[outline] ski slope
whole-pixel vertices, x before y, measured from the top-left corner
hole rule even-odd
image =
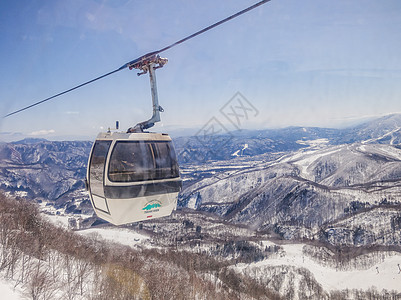
[[[290,266],[308,269],[314,276],[318,283],[322,285],[323,289],[326,291],[349,289],[358,289],[367,290],[375,286],[380,292],[383,288],[390,291],[395,290],[401,293],[401,272],[399,271],[398,264],[401,264],[401,255],[394,255],[386,258],[380,263],[378,263],[364,270],[358,270],[342,271],[329,267],[321,265],[304,255],[302,251],[304,244],[290,244],[281,246],[285,252],[285,256],[264,260],[256,263],[248,264],[238,264],[236,268],[238,272],[244,272],[248,274],[262,274],[264,267],[272,266]],[[252,272],[253,269],[261,270],[258,272]]]

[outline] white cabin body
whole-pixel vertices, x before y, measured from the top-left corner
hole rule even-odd
[[[167,216],[176,208],[178,194],[182,186],[177,160],[171,139],[167,134],[157,133],[132,133],[108,132],[98,134],[92,149],[88,164],[87,175],[88,188],[93,208],[99,217],[113,224],[118,225]]]

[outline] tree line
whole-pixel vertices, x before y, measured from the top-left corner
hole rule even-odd
[[[59,299],[88,299],[92,300],[111,299],[280,299],[279,295],[251,278],[242,275],[230,269],[227,263],[217,261],[210,256],[168,249],[148,249],[140,250],[102,240],[96,235],[85,237],[63,228],[58,227],[43,219],[34,204],[0,195],[0,274],[9,281],[27,297],[34,300]]]

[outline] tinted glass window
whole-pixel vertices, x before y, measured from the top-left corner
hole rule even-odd
[[[160,178],[171,178],[178,177],[178,165],[176,159],[174,148],[170,142],[159,142],[153,143],[157,172],[157,176]]]
[[[109,180],[116,182],[124,182],[137,181],[150,180],[155,178],[155,168],[153,154],[152,150],[149,144],[144,142],[117,142],[113,150],[109,167]]]
[[[173,146],[168,142],[136,142],[117,142],[113,150],[110,161],[109,170],[109,179],[114,182],[127,182],[152,180],[177,177],[179,176],[178,167]]]
[[[103,179],[105,162],[106,160],[109,147],[110,147],[111,141],[96,141],[93,149],[90,164],[89,180],[90,188],[92,193],[98,195],[103,196]]]

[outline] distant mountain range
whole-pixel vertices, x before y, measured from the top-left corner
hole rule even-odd
[[[74,205],[74,200],[79,200],[83,197],[82,192],[84,188],[84,179],[86,175],[86,166],[92,142],[78,142],[74,141],[62,142],[55,142],[43,140],[31,139],[27,139],[17,142],[4,144],[0,144],[0,189],[11,194],[32,199],[36,199],[37,201],[46,200],[52,201],[56,206],[65,207],[69,204]],[[90,208],[87,196],[86,195],[85,207]]]
[[[304,148],[311,147],[320,148],[325,146],[356,143],[373,143],[397,145],[401,140],[401,114],[393,114],[370,121],[357,126],[341,129],[310,127],[290,127],[281,129],[259,130],[244,130],[232,132],[224,135],[212,135],[208,132],[199,132],[198,136],[184,137],[174,139],[180,163],[203,162],[209,160],[224,160],[231,159],[238,155],[247,156],[253,156],[265,153],[295,151]],[[247,149],[243,149],[245,144]]]
[[[311,127],[293,127],[271,130],[244,130],[222,135],[201,134],[190,137],[181,137],[174,140],[184,182],[184,188],[179,198],[179,207],[204,211],[215,214],[230,222],[244,224],[259,230],[272,231],[285,238],[303,237],[324,239],[333,243],[349,243],[364,244],[382,231],[381,245],[395,245],[401,238],[395,235],[401,227],[401,214],[399,208],[401,197],[401,115],[394,114],[346,129],[335,129]],[[75,141],[55,142],[43,140],[28,139],[17,142],[0,144],[0,189],[14,195],[47,202],[56,208],[71,213],[92,213],[88,196],[83,188],[87,162],[92,142],[79,142]],[[363,222],[382,216],[381,230],[349,222],[356,216]],[[320,232],[314,231],[316,227],[322,228]],[[359,233],[354,237],[357,228]]]

